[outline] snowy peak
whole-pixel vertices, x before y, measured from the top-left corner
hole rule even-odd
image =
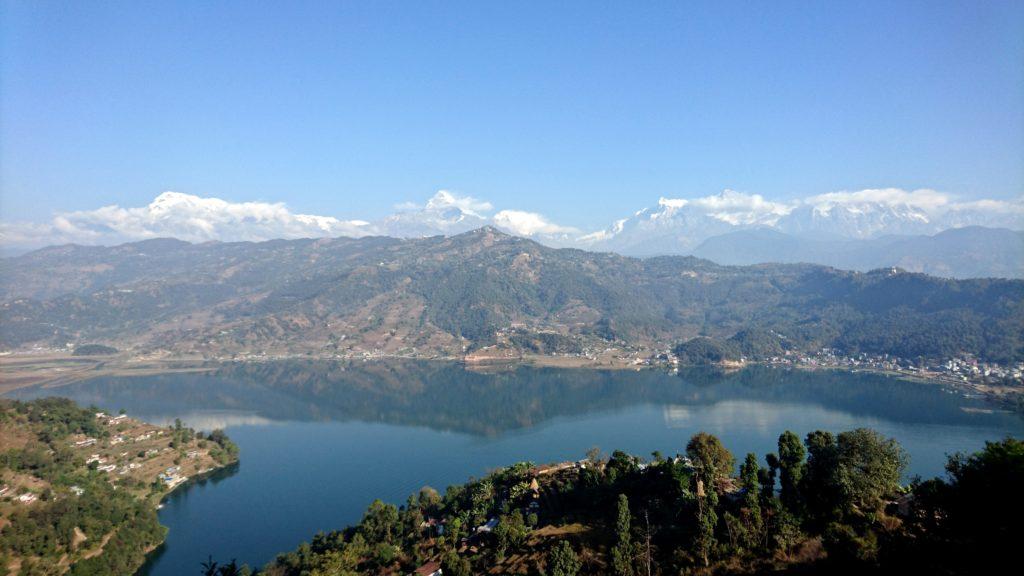
[[[655,206],[637,211],[633,216],[616,222],[609,228],[580,238],[580,242],[591,247],[637,255],[686,253],[710,237],[742,230],[773,229],[797,236],[825,238],[868,239],[889,235],[933,234],[947,229],[971,225],[1017,229],[1024,228],[1024,199],[1007,201],[985,200],[967,203],[953,202],[948,195],[929,190],[870,189],[854,192],[835,192],[787,202],[771,201],[759,195],[728,190],[716,195],[687,199],[662,197]]]

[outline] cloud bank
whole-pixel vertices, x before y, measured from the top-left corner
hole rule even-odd
[[[127,208],[113,205],[87,211],[78,211],[58,214],[48,223],[5,223],[0,226],[0,242],[9,246],[34,246],[65,243],[106,244],[162,237],[171,237],[193,242],[215,241],[259,241],[272,239],[332,236],[362,236],[370,233],[371,228],[368,222],[356,220],[343,221],[333,217],[292,213],[283,203],[247,202],[235,203],[215,198],[207,198],[176,192],[163,192],[146,206]]]
[[[555,245],[618,249],[617,241],[642,242],[646,234],[669,231],[676,236],[676,245],[689,245],[709,235],[740,228],[773,227],[796,234],[822,229],[851,237],[871,237],[882,234],[936,232],[946,228],[973,225],[1024,229],[1024,197],[1011,200],[984,199],[961,202],[950,194],[928,189],[909,190],[887,188],[831,192],[789,201],[774,201],[757,194],[726,190],[718,194],[687,198],[660,198],[657,204],[615,222],[604,230],[588,231],[555,222],[540,213],[508,208],[498,210],[488,201],[442,189],[424,203],[400,203],[392,215],[374,222],[292,212],[284,203],[237,202],[176,192],[164,192],[144,207],[105,206],[92,210],[58,213],[48,222],[0,222],[0,243],[6,250],[21,250],[61,243],[110,244],[161,237],[171,237],[194,242],[215,241],[260,241],[281,238],[382,235],[414,237],[457,233],[490,224],[508,232]]]

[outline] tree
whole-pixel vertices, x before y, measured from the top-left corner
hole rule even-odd
[[[633,544],[631,534],[631,517],[628,500],[625,494],[620,494],[618,497],[616,527],[616,536],[617,542],[612,551],[612,558],[614,571],[617,576],[630,576],[634,575],[633,562]]]
[[[778,461],[780,472],[780,498],[786,509],[795,514],[799,513],[801,506],[799,488],[800,480],[803,474],[805,451],[798,436],[792,432],[787,430],[778,438]]]
[[[744,490],[743,503],[743,517],[748,539],[747,543],[748,547],[756,547],[761,540],[760,536],[763,531],[763,522],[761,509],[759,476],[760,468],[755,454],[749,452],[740,468],[741,485]]]
[[[393,543],[394,536],[400,532],[399,516],[397,508],[393,505],[384,503],[378,499],[373,501],[365,513],[360,525],[360,529],[367,541],[373,543],[384,542],[389,544]]]
[[[453,518],[448,522],[446,531],[448,540],[452,543],[453,548],[457,548],[462,537],[465,536],[464,524],[461,515]]]
[[[694,435],[687,445],[686,452],[696,468],[697,473],[703,481],[707,489],[714,490],[719,479],[729,476],[732,472],[734,467],[734,457],[722,444],[716,436],[702,432]]]
[[[455,551],[451,551],[442,558],[442,571],[445,576],[472,576],[472,566],[468,560],[459,556]]]
[[[697,479],[696,501],[697,507],[696,512],[697,530],[694,540],[694,551],[702,560],[705,567],[709,566],[709,557],[716,544],[715,531],[718,521],[716,508],[718,500],[716,491],[712,488],[705,489],[702,480]]]
[[[1007,438],[998,442],[987,442],[982,450],[971,455],[957,454],[950,457],[946,467],[949,480],[935,479],[915,485],[911,503],[912,509],[905,519],[914,535],[917,548],[907,560],[907,564],[922,567],[921,571],[943,572],[951,574],[980,574],[1005,572],[1005,566],[1018,562],[1016,552],[1020,539],[1020,523],[1024,513],[1024,499],[1019,495],[1024,482],[1024,440]]]
[[[548,555],[547,562],[547,572],[548,576],[576,576],[581,568],[582,564],[578,556],[571,545],[566,541],[562,540],[552,548]]]
[[[418,492],[418,504],[421,509],[432,512],[441,504],[442,500],[437,490],[429,486],[425,486]]]
[[[775,481],[779,467],[779,461],[776,453],[768,453],[765,457],[767,467],[759,470],[759,480],[761,487],[761,501],[766,504],[775,498]]]
[[[809,433],[805,440],[808,455],[799,486],[805,509],[814,527],[822,528],[839,513],[841,503],[838,458],[838,449],[834,435],[829,432],[820,430]]]
[[[900,477],[907,464],[907,455],[900,445],[894,439],[886,438],[876,431],[865,428],[860,428],[851,431],[840,433],[837,439],[838,462],[842,475],[844,509],[854,506],[862,510],[878,507],[883,497],[896,491],[899,487]]]
[[[497,540],[496,553],[499,560],[504,559],[506,552],[510,549],[517,549],[522,545],[526,538],[528,531],[524,518],[520,510],[516,510],[510,514],[501,516],[494,532]]]
[[[692,437],[687,446],[687,453],[696,468],[695,486],[696,502],[696,519],[697,529],[694,539],[694,552],[702,559],[704,566],[708,566],[710,555],[716,544],[715,532],[718,522],[717,507],[718,503],[717,484],[718,480],[731,474],[734,464],[734,457],[721,443],[717,437],[701,432]]]
[[[605,473],[609,483],[613,484],[616,482],[629,477],[637,473],[639,469],[638,458],[628,454],[620,450],[614,450],[605,467]]]

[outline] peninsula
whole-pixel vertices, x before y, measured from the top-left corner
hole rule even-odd
[[[59,575],[68,573],[74,576],[133,573],[143,562],[147,553],[162,544],[167,530],[159,524],[156,509],[161,499],[178,487],[238,461],[238,447],[219,429],[206,434],[187,428],[179,421],[166,427],[149,424],[124,414],[109,414],[93,408],[83,408],[64,398],[46,398],[28,402],[0,400],[0,567],[10,574]]]

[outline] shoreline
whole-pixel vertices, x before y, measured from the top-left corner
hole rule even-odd
[[[151,502],[158,513],[163,508],[165,501],[175,495],[184,493],[197,484],[201,484],[213,480],[222,474],[226,478],[234,473],[240,465],[240,458],[236,458],[228,463],[218,465],[198,473],[171,487],[160,495],[155,495],[151,498]],[[160,550],[165,546],[170,529],[161,523],[160,526],[164,528],[164,534],[160,541],[148,547],[144,551],[143,562],[133,570],[132,575],[139,574],[150,562],[155,561]]]
[[[732,371],[754,366],[811,371],[826,370],[877,374],[917,383],[945,386],[963,394],[976,395],[1013,412],[1020,412],[1024,403],[1024,389],[966,381],[935,373],[918,374],[879,368],[748,361],[741,364],[690,364],[648,363],[638,360],[638,356],[617,356],[609,354],[597,358],[536,354],[508,355],[423,356],[382,354],[339,357],[332,356],[283,355],[234,359],[214,359],[184,356],[156,358],[142,358],[123,355],[99,356],[76,356],[66,353],[34,354],[30,353],[0,355],[0,396],[29,387],[55,388],[99,377],[119,377],[212,372],[225,365],[275,362],[293,360],[310,360],[348,362],[365,362],[405,360],[460,363],[467,370],[488,372],[512,369],[521,366],[552,368],[603,370],[662,370],[673,372],[681,368],[701,368]]]

